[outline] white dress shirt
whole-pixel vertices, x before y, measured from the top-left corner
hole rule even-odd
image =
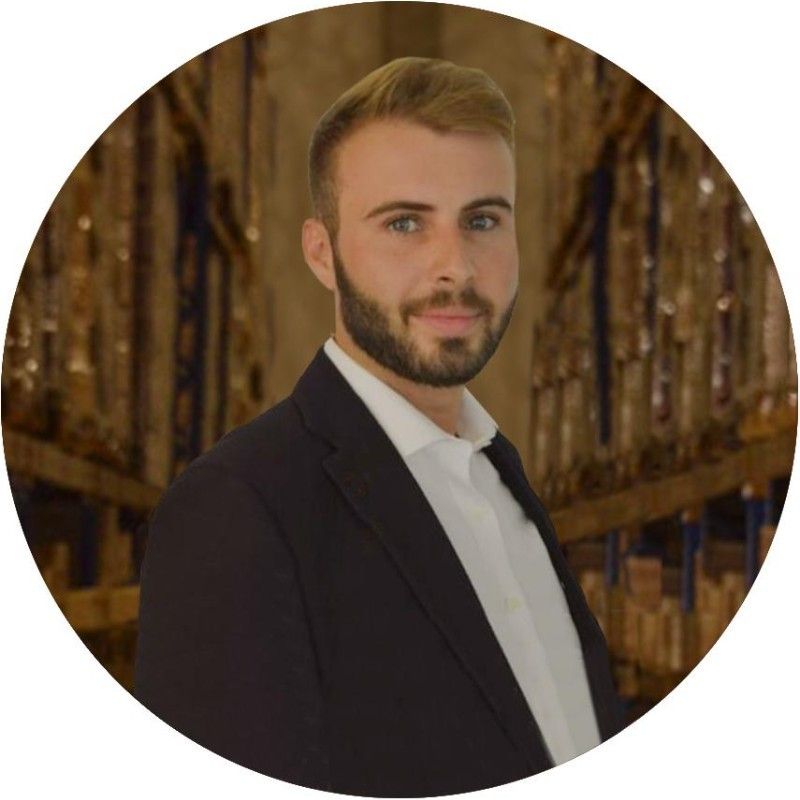
[[[596,746],[600,741],[581,648],[560,582],[536,526],[526,516],[482,449],[491,442],[498,425],[465,387],[456,437],[446,432],[404,398],[346,354],[332,337],[324,343],[324,350],[379,423],[400,454],[433,509],[469,577],[493,631],[541,731],[553,761],[558,765]]]

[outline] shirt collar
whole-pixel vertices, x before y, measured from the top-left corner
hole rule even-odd
[[[324,351],[379,423],[402,457],[406,458],[421,449],[437,441],[446,440],[458,441],[465,440],[471,443],[474,451],[478,451],[490,443],[498,429],[496,422],[465,387],[462,396],[462,404],[457,428],[458,436],[453,436],[437,425],[402,396],[359,364],[341,348],[331,336],[323,345]]]

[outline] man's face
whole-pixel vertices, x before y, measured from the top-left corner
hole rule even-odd
[[[384,120],[369,123],[346,138],[339,149],[336,174],[339,193],[339,233],[333,249],[337,288],[337,331],[342,325],[351,339],[374,360],[407,380],[434,386],[455,386],[467,382],[480,371],[496,349],[510,319],[518,284],[518,252],[514,222],[515,173],[512,155],[500,135],[480,133],[440,133],[409,121]]]

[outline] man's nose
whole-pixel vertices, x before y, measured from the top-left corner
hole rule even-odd
[[[459,229],[442,231],[436,241],[432,262],[433,278],[437,284],[446,284],[458,286],[468,283],[473,277],[475,270],[473,256],[463,231]]]

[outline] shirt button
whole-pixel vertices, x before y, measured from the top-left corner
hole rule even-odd
[[[516,596],[511,597],[506,597],[506,607],[507,611],[512,612],[517,610],[522,607],[522,599]]]

